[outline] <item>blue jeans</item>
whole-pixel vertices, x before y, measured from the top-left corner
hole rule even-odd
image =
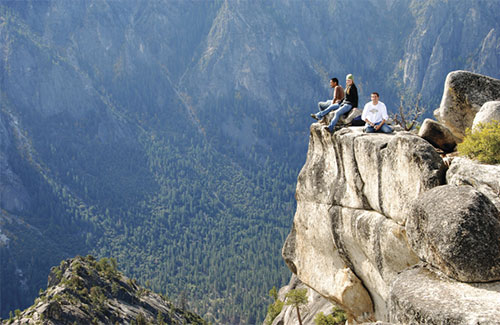
[[[323,102],[318,102],[318,109],[321,111],[325,110],[327,108],[331,105],[332,105],[332,100],[328,100]]]
[[[337,103],[335,104],[331,105],[323,111],[316,113],[316,117],[319,119],[323,118],[326,115],[332,111],[335,110],[335,114],[328,127],[331,132],[335,126],[342,115],[350,111],[352,107],[352,105],[348,104],[344,104],[341,106]]]
[[[387,124],[383,124],[379,130],[377,131],[376,132],[375,128],[369,125],[366,125],[364,131],[364,132],[369,133],[383,132],[384,133],[392,133],[393,131],[393,129],[389,126]],[[381,122],[377,123],[375,123],[375,125],[379,125]]]

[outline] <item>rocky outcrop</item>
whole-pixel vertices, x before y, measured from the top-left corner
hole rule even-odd
[[[298,178],[296,197],[297,208],[292,231],[284,245],[283,255],[290,268],[303,282],[342,307],[358,321],[366,321],[378,319],[387,319],[388,313],[386,302],[389,296],[389,285],[399,272],[419,261],[408,245],[404,225],[410,209],[410,203],[424,192],[444,182],[444,166],[441,158],[429,143],[417,136],[406,132],[391,135],[381,134],[363,134],[360,127],[345,128],[330,136],[317,122],[311,126],[310,145],[307,160]]]
[[[473,121],[473,125],[472,128],[475,129],[478,124],[481,123],[487,123],[493,121],[493,120],[500,121],[500,101],[489,101],[491,102],[486,102],[475,116]]]
[[[448,74],[445,82],[443,95],[440,106],[434,113],[435,117],[449,129],[457,137],[461,139],[465,136],[465,130],[472,127],[475,116],[485,102],[500,100],[500,80],[466,71],[455,71]]]
[[[453,152],[455,150],[458,139],[452,134],[450,130],[440,123],[430,119],[425,119],[419,131],[418,135],[426,140],[430,143],[435,147],[441,149],[447,153]]]
[[[500,272],[500,218],[495,199],[495,191],[499,186],[495,172],[498,166],[486,166],[489,172],[481,172],[481,168],[463,168],[462,158],[455,158],[447,171],[441,157],[429,142],[409,132],[397,132],[393,134],[363,134],[360,127],[344,128],[332,134],[325,132],[319,123],[314,123],[310,130],[310,143],[306,162],[298,177],[296,196],[297,208],[291,232],[284,245],[282,254],[290,269],[302,282],[342,308],[357,322],[386,321],[406,323],[467,323],[474,318],[487,324],[500,317],[498,306],[483,312],[480,305],[490,306],[500,294],[498,283]],[[454,296],[464,288],[474,297]],[[439,304],[432,304],[426,297],[439,296]]]
[[[207,324],[199,315],[174,307],[172,303],[158,294],[137,285],[136,281],[125,277],[116,269],[116,262],[111,259],[102,259],[98,261],[91,256],[86,256],[62,261],[60,265],[52,268],[49,275],[47,288],[35,301],[34,305],[25,310],[15,317],[17,324],[37,324],[41,323],[50,325],[65,324],[129,324],[133,322],[140,324],[163,322],[167,324]],[[9,325],[9,321],[4,321]]]

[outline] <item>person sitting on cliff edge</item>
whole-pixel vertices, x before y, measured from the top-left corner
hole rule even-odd
[[[315,114],[310,114],[314,119],[319,120],[325,116],[332,111],[335,111],[335,115],[328,126],[324,126],[324,129],[328,130],[331,134],[334,130],[335,126],[342,115],[350,111],[353,107],[357,107],[358,103],[358,95],[357,88],[354,83],[354,79],[352,74],[348,74],[346,77],[346,81],[345,98],[339,102],[331,105],[326,109]]]
[[[388,119],[387,110],[385,104],[379,100],[379,95],[376,91],[371,94],[371,102],[366,103],[364,107],[361,119],[366,122],[364,132],[369,133],[381,132],[386,133],[392,133],[393,129],[385,123]]]
[[[338,83],[338,79],[333,77],[330,81],[330,86],[333,90],[333,96],[331,100],[323,101],[318,102],[318,107],[320,111],[322,111],[329,108],[329,106],[339,103],[344,97],[344,89]]]

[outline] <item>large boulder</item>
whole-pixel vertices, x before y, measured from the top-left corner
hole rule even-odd
[[[441,275],[428,267],[418,266],[402,272],[392,284],[390,302],[390,321],[396,324],[498,324],[500,317],[500,282],[468,284],[454,281]]]
[[[472,128],[475,129],[479,123],[487,123],[492,121],[495,120],[500,122],[500,101],[491,101],[484,104],[476,115],[473,121],[473,125]]]
[[[442,149],[444,152],[449,153],[454,151],[458,140],[451,132],[451,131],[442,124],[436,121],[429,119],[425,119],[419,131],[418,135],[426,140],[434,146],[434,147]]]
[[[409,243],[412,248],[422,260],[426,261],[453,279],[466,282],[484,282],[500,280],[500,221],[498,217],[498,211],[487,197],[470,186],[443,185],[430,190],[423,194],[415,203],[411,213],[407,220],[406,227]]]
[[[476,114],[484,103],[491,101],[500,100],[500,80],[474,73],[465,71],[454,71],[449,73],[445,81],[444,90],[440,106],[434,113],[435,117],[448,128],[458,138],[463,139],[466,128],[471,128]]]
[[[468,185],[472,186],[477,190],[487,196],[496,207],[499,212],[500,210],[500,165],[492,165],[482,164],[466,158],[456,157],[453,160],[446,174],[447,183],[451,185]]]

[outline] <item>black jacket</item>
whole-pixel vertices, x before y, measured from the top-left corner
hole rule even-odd
[[[341,104],[348,104],[352,105],[352,108],[357,107],[358,107],[358,94],[357,89],[354,83],[353,83],[350,88],[349,93],[347,91],[348,88],[346,86],[345,93],[345,97],[342,102]]]

